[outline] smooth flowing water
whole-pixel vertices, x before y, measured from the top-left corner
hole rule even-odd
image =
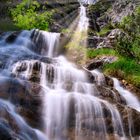
[[[140,102],[136,96],[134,94],[127,90],[122,87],[119,81],[115,78],[113,78],[114,83],[114,87],[120,94],[120,95],[124,97],[127,103],[127,105],[139,111],[140,111]]]
[[[16,99],[12,104],[9,98],[5,102],[4,99],[0,100],[1,110],[6,110],[14,120],[14,121],[18,126],[20,128],[18,134],[26,140],[96,140],[129,140],[133,139],[131,131],[132,127],[132,118],[130,118],[124,123],[129,125],[124,126],[123,119],[124,119],[120,111],[125,108],[125,104],[120,105],[120,103],[113,103],[112,101],[106,100],[106,96],[102,96],[101,90],[98,90],[103,88],[102,92],[104,92],[104,88],[102,84],[105,79],[103,75],[96,70],[89,72],[85,71],[84,69],[80,69],[75,65],[67,60],[66,57],[58,53],[61,36],[59,33],[51,33],[43,31],[34,30],[30,31],[22,31],[13,42],[8,42],[7,37],[13,33],[9,33],[3,36],[0,41],[0,45],[1,77],[8,78],[15,80],[19,80],[22,86],[25,81],[26,83],[26,88],[24,89],[25,93],[29,90],[30,91],[34,86],[39,87],[37,94],[33,94],[32,99],[38,95],[42,95],[41,97],[42,105],[41,112],[39,115],[43,122],[43,126],[40,130],[35,129],[27,124],[26,119],[23,119],[16,110]],[[79,23],[77,27],[84,32],[87,28],[86,7],[81,6]],[[93,74],[97,83],[89,80],[89,74]],[[133,140],[138,140],[140,136],[136,136]],[[24,105],[24,101],[22,97],[22,101]],[[34,108],[31,109],[33,112]],[[36,102],[34,104],[38,105]],[[32,115],[36,116],[37,114]],[[2,84],[1,80],[0,84]],[[130,106],[132,107],[132,103]],[[127,134],[127,130],[129,131]],[[118,84],[117,87],[118,90]]]
[[[87,17],[86,8],[86,7],[81,4],[79,10],[79,16],[77,18],[78,22],[76,27],[74,31],[73,32],[73,33],[69,42],[66,46],[66,47],[68,51],[67,57],[72,61],[79,63],[84,63],[86,59],[86,51],[87,43],[88,31],[89,21]]]

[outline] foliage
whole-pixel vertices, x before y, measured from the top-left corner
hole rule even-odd
[[[51,24],[51,19],[52,13],[50,12],[45,12],[41,13],[37,12],[37,8],[38,9],[40,8],[40,4],[35,0],[32,0],[30,4],[28,0],[24,0],[14,8],[12,9],[10,9],[11,15],[13,19],[13,20],[15,23],[15,25],[22,29],[29,29],[36,28],[44,30],[48,30],[49,26],[50,22]]]
[[[119,26],[122,29],[129,35],[127,36],[122,37],[124,38],[118,38],[118,43],[117,41],[116,49],[119,53],[128,57],[130,57],[139,61],[140,61],[140,6],[139,6],[132,15],[127,15],[129,16],[124,17]]]
[[[121,28],[125,31],[129,33],[129,34],[134,36],[140,33],[140,6],[136,8],[135,12],[131,15],[129,15],[123,18],[119,26],[121,27],[119,28]]]
[[[132,42],[130,37],[129,39],[129,37],[125,35],[124,37],[120,37],[116,40],[118,40],[115,48],[116,50],[120,55],[132,58],[135,56],[133,56],[132,47]]]

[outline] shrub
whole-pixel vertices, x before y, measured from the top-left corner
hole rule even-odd
[[[125,35],[124,37],[120,37],[117,39],[117,43],[115,48],[116,50],[120,55],[132,58],[134,57],[132,51],[131,52],[132,48],[132,43],[131,38]]]
[[[124,56],[125,54],[125,56],[130,57],[139,61],[140,61],[140,6],[138,7],[137,7],[135,11],[132,15],[127,15],[129,16],[124,17],[119,26],[121,28],[129,35],[127,37],[127,35],[121,38],[118,38],[118,41],[116,46],[116,50],[121,54]]]
[[[52,13],[50,12],[45,12],[41,13],[37,12],[37,8],[38,9],[40,8],[40,4],[35,0],[31,1],[31,3],[28,2],[28,0],[24,0],[14,8],[12,9],[10,9],[11,15],[16,26],[22,29],[28,29],[37,28],[43,30],[48,30],[49,26],[50,22],[51,24],[51,19]]]

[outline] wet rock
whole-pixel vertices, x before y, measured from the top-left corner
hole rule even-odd
[[[99,60],[92,60],[94,61],[90,63],[87,67],[87,69],[91,70],[99,68],[104,65],[102,64],[105,63]]]
[[[105,37],[93,36],[94,37],[90,36],[88,39],[88,47],[93,48],[99,48],[97,49],[102,48],[114,48],[117,40],[119,38],[125,37],[124,36],[127,34],[125,33],[120,29],[113,29],[109,31],[109,33],[108,31],[106,35],[103,36]]]
[[[11,33],[6,39],[6,42],[9,43],[13,43],[16,39],[20,33],[21,32],[15,32]]]
[[[118,92],[118,91],[115,90],[115,89],[107,87],[99,86],[97,86],[97,88],[99,92],[99,96],[101,96],[101,98],[106,100],[112,103],[118,103],[126,105],[126,103],[125,99],[121,96],[120,95]]]
[[[107,86],[112,87],[114,86],[114,83],[111,77],[105,75],[105,79]]]
[[[113,23],[115,24],[120,22],[125,16],[130,15],[134,12],[135,7],[136,7],[139,3],[140,5],[139,0],[132,1],[128,0],[120,1],[122,0],[117,0],[113,5],[112,9],[108,12],[108,15],[111,19],[112,23]]]
[[[33,83],[25,81],[24,81],[17,79],[11,79],[3,78],[1,82],[0,83],[1,88],[0,89],[0,98],[7,100],[9,99],[11,102],[17,106],[17,110],[26,120],[31,126],[40,128],[42,123],[41,121],[42,121],[40,116],[42,108],[41,110],[41,108],[42,102],[41,104],[41,99],[43,95],[40,92],[42,88],[40,85]],[[35,114],[37,115],[34,115]]]
[[[88,47],[91,48],[97,48],[98,44],[102,42],[103,42],[104,38],[95,36],[91,37],[89,37],[88,40]]]
[[[43,57],[43,56],[38,59],[38,60],[45,63],[49,64],[52,63],[56,63],[56,61],[48,57]]]
[[[88,81],[92,83],[96,82],[95,81],[95,78],[93,74],[87,69],[83,67],[83,69],[85,72],[88,78]]]
[[[12,137],[11,133],[10,135],[10,130],[7,125],[4,124],[2,120],[0,120],[0,139],[3,140],[14,140]]]
[[[86,68],[89,70],[93,70],[99,68],[101,68],[104,64],[111,63],[115,62],[117,59],[117,57],[113,56],[101,56],[101,57],[93,59],[94,60],[90,60],[92,61],[88,63],[90,64],[87,64]]]
[[[125,132],[128,136],[130,135],[135,136],[135,137],[140,135],[140,116],[139,118],[140,112],[137,111],[131,108],[122,106],[123,105],[117,104],[117,108],[118,108],[122,117],[122,121],[124,126],[124,130]],[[129,129],[130,125],[131,127],[130,132]]]
[[[17,67],[16,71],[18,72],[22,72],[27,70],[27,66],[26,63],[22,63],[21,66]]]
[[[27,126],[26,122],[23,122],[25,121],[21,119],[19,115],[15,115],[17,114],[13,111],[13,106],[11,105],[10,107],[7,102],[0,100],[1,105],[0,110],[0,139],[3,140],[15,140],[19,139],[23,140],[27,140],[27,137],[34,140],[38,140],[38,139],[35,133],[31,128]],[[26,135],[23,134],[26,132]]]
[[[103,42],[100,42],[97,46],[98,49],[103,48],[113,48],[112,44],[111,44],[110,40],[109,40],[106,38],[104,38]]]

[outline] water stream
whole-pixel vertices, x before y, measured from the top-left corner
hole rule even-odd
[[[122,114],[118,107],[119,106],[122,110],[125,109],[125,104],[119,105],[121,104],[114,103],[103,98],[99,88],[102,89],[103,83],[105,79],[103,75],[99,71],[95,70],[91,72],[88,72],[83,69],[79,69],[76,65],[68,61],[66,57],[58,53],[61,36],[59,33],[52,33],[43,31],[34,30],[30,31],[22,31],[13,42],[8,42],[7,37],[13,33],[8,33],[1,38],[0,43],[1,78],[5,79],[9,78],[13,80],[19,80],[22,86],[26,82],[27,87],[29,91],[35,86],[40,86],[38,94],[41,95],[42,107],[40,117],[43,121],[43,128],[34,129],[32,125],[30,127],[22,115],[16,111],[17,105],[16,101],[12,101],[9,99],[0,99],[0,111],[6,110],[10,117],[14,118],[13,122],[15,122],[19,129],[18,134],[18,138],[22,140],[85,140],[132,140],[130,139],[138,140],[140,136],[132,137],[132,120],[131,115],[125,123],[129,125],[129,127],[126,131],[126,126],[124,126]],[[119,86],[118,81],[114,79],[115,87],[123,97],[122,92],[126,92],[124,96],[129,106],[138,110],[139,104],[137,98]],[[79,23],[77,28],[79,28],[81,33],[87,30],[88,20],[86,16],[86,8],[81,5]],[[88,73],[92,74],[97,82],[91,82],[88,77]],[[38,95],[33,94],[33,100]],[[4,83],[0,80],[0,84]],[[131,97],[131,102],[128,101]],[[33,119],[34,117],[38,114],[34,114]],[[0,116],[4,118],[2,114]]]
[[[127,90],[122,87],[119,81],[115,78],[113,78],[114,83],[114,87],[120,94],[120,95],[124,97],[127,103],[127,105],[139,111],[140,111],[140,102],[136,96],[134,94]]]

